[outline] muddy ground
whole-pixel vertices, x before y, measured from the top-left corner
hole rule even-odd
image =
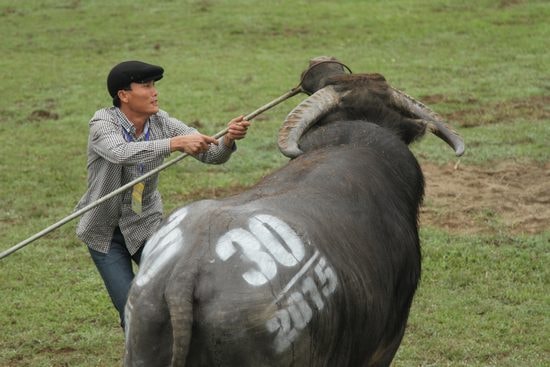
[[[539,233],[550,228],[550,163],[542,164],[503,161],[489,167],[458,165],[437,165],[427,162],[421,163],[426,182],[425,195],[420,217],[421,225],[439,227],[454,233],[463,233],[467,234],[480,233],[490,234],[502,230],[503,223],[511,233]],[[241,185],[228,188],[216,188],[194,192],[178,198],[181,203],[208,198],[221,198],[236,194],[247,189]]]
[[[525,162],[501,161],[488,167],[460,165],[437,166],[429,163],[421,164],[425,176],[426,186],[425,202],[421,210],[421,223],[441,227],[453,232],[474,233],[491,233],[502,228],[503,223],[512,233],[539,233],[550,228],[550,163],[541,164]],[[546,123],[550,117],[550,96],[545,95],[509,100],[479,106],[476,100],[459,101],[468,108],[444,115],[445,120],[454,122],[459,129],[483,125],[512,123],[520,118],[527,118],[538,123]],[[444,95],[424,96],[422,100],[430,103],[449,102]]]
[[[550,162],[540,164],[533,162],[501,161],[488,166],[475,166],[462,164],[441,166],[420,161],[426,181],[425,197],[420,216],[421,225],[439,227],[454,233],[485,233],[489,234],[501,231],[504,225],[510,233],[539,233],[550,229]],[[463,101],[453,101],[442,95],[428,95],[420,99],[429,105],[444,102],[456,102],[469,107],[443,116],[446,121],[453,121],[458,129],[483,125],[512,123],[519,118],[528,118],[539,123],[546,123],[550,117],[550,96],[534,96],[481,105],[474,99]],[[184,202],[205,198],[224,197],[243,191],[246,187],[232,187],[191,193],[180,199]]]
[[[502,161],[490,167],[460,165],[456,168],[452,165],[439,166],[428,163],[421,164],[426,182],[425,200],[421,212],[421,224],[437,226],[453,232],[470,233],[493,233],[501,223],[505,225],[514,233],[539,233],[550,228],[550,164],[522,163]]]

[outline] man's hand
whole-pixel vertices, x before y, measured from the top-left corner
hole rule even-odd
[[[242,115],[238,117],[231,120],[228,124],[228,131],[224,138],[224,144],[229,147],[232,147],[234,141],[242,139],[246,136],[247,130],[250,125],[250,121],[244,120],[244,116]]]
[[[218,144],[218,140],[212,137],[205,135],[197,133],[198,134],[183,135],[177,136],[170,139],[170,151],[172,152],[177,150],[188,154],[195,155],[207,151],[209,148],[209,144]]]

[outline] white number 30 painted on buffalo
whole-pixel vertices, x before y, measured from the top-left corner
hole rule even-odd
[[[239,246],[244,256],[256,265],[244,273],[242,277],[251,285],[258,286],[265,284],[277,274],[277,262],[283,266],[290,267],[297,265],[304,257],[305,251],[303,243],[291,227],[276,217],[269,215],[262,214],[251,217],[248,222],[249,230],[237,228],[231,230],[218,239],[216,246],[216,252],[222,261],[226,261],[237,252],[235,245]]]

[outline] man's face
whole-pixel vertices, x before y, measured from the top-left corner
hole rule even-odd
[[[135,114],[140,115],[145,115],[149,116],[159,111],[158,102],[158,93],[154,81],[143,83],[131,83],[130,90],[125,90],[119,91],[119,97],[123,105],[129,110]]]

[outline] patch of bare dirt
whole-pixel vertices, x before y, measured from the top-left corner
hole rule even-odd
[[[60,116],[56,113],[51,111],[40,109],[36,110],[34,110],[28,118],[29,121],[36,121],[53,120],[57,120]]]
[[[550,110],[548,107],[550,104],[550,96],[532,96],[532,97],[521,99],[515,99],[484,105],[476,105],[477,101],[473,99],[465,101],[466,102],[461,104],[472,105],[470,108],[460,110],[444,115],[445,119],[452,121],[454,125],[465,127],[469,127],[499,123],[507,123],[516,121],[519,119],[527,119],[535,121],[545,121],[550,119]],[[426,96],[426,103],[432,102],[457,102],[448,99],[444,96],[438,95]]]
[[[523,4],[526,1],[524,0],[501,0],[498,7],[501,9],[506,8],[507,8]]]
[[[538,233],[550,229],[550,163],[539,164],[503,161],[489,167],[459,165],[457,169],[450,165],[440,166],[429,163],[422,164],[426,182],[425,200],[421,212],[421,225],[431,225],[455,232],[470,233],[493,233],[498,225],[505,224],[513,233]]]
[[[421,225],[428,225],[459,233],[494,233],[502,229],[503,224],[513,233],[539,233],[550,229],[550,162],[539,164],[531,162],[520,163],[509,161],[502,161],[490,166],[477,166],[459,165],[456,169],[452,164],[442,166],[426,162],[421,164],[425,176],[426,184],[425,197],[420,216]],[[246,190],[247,186],[235,186],[224,188],[211,188],[190,193],[177,198],[178,202],[189,202],[202,199],[224,198]]]
[[[175,197],[175,201],[182,203],[189,203],[195,201],[206,199],[218,199],[225,198],[230,196],[235,195],[248,189],[248,186],[238,185],[233,186],[217,188],[217,187],[208,188],[195,191],[183,195],[179,195]]]

